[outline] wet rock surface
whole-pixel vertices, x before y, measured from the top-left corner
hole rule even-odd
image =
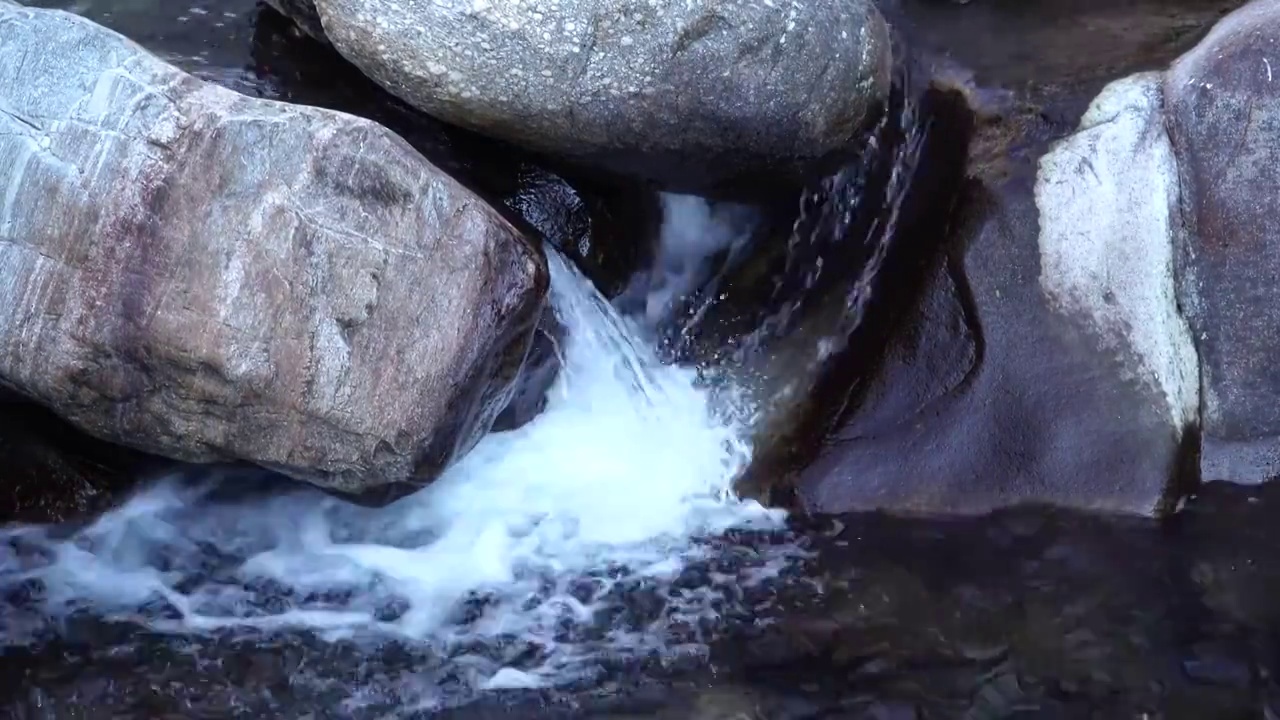
[[[338,51],[393,93],[433,116],[522,146],[687,191],[705,191],[763,171],[799,174],[812,162],[843,149],[876,111],[889,88],[889,55],[885,23],[869,0],[791,4],[717,2],[706,6],[669,0],[638,4],[612,1],[533,4],[360,0],[316,0],[274,4],[314,31],[317,22]]]
[[[1245,488],[1212,484],[1171,523],[1027,508],[967,519],[925,521],[866,514],[799,522],[786,535],[803,535],[811,557],[766,585],[746,592],[704,630],[713,640],[710,656],[603,667],[601,676],[553,691],[493,691],[463,705],[414,710],[415,680],[434,676],[442,666],[438,650],[395,641],[376,643],[322,641],[305,633],[216,633],[173,638],[146,632],[132,623],[105,623],[86,614],[36,645],[6,649],[0,660],[6,678],[0,706],[13,717],[78,718],[90,707],[117,717],[187,716],[321,718],[405,717],[486,718],[869,718],[1066,717],[1261,718],[1276,708],[1277,616],[1269,600],[1279,577],[1272,517],[1280,500],[1275,487]],[[721,541],[721,559],[701,572],[745,572],[760,549],[785,538],[746,533]],[[619,596],[621,614],[665,632],[674,630],[643,592]],[[23,596],[4,597],[6,623],[23,618]],[[519,653],[517,646],[488,651]]]
[[[247,461],[344,493],[387,498],[427,481],[479,439],[507,400],[542,305],[547,279],[543,255],[487,205],[382,127],[347,115],[253,99],[198,80],[156,59],[121,36],[70,14],[0,4],[4,61],[0,73],[0,160],[9,192],[0,211],[0,287],[6,288],[0,315],[0,380],[94,435],[156,454],[192,462]]]
[[[1280,340],[1278,272],[1275,259],[1280,228],[1271,200],[1280,184],[1275,145],[1280,119],[1275,101],[1280,77],[1271,69],[1280,35],[1280,2],[1254,2],[1221,22],[1203,42],[1172,66],[1163,83],[1168,128],[1181,169],[1184,230],[1179,236],[1179,300],[1184,307],[1202,360],[1203,398],[1203,471],[1205,478],[1257,483],[1280,475],[1280,373],[1272,358]]]
[[[825,512],[880,508],[919,513],[981,512],[1022,502],[1042,502],[1100,510],[1145,514],[1167,511],[1198,474],[1194,459],[1195,363],[1172,289],[1169,255],[1131,250],[1137,240],[1124,223],[1138,222],[1157,251],[1177,222],[1177,182],[1168,176],[1148,218],[1134,201],[1111,201],[1127,186],[1145,203],[1161,168],[1148,178],[1136,163],[1108,155],[1111,165],[1085,162],[1113,126],[1072,137],[1086,109],[1105,82],[1126,73],[1164,66],[1188,49],[1235,3],[1145,4],[975,3],[971,6],[904,2],[885,10],[933,63],[936,84],[966,93],[979,124],[970,145],[966,188],[933,275],[892,338],[880,366],[855,385],[846,413],[797,482],[805,508]],[[1136,160],[1155,162],[1162,119],[1156,114],[1143,131],[1116,141]],[[1111,44],[1097,56],[1083,50],[1104,39]],[[1095,166],[1109,173],[1106,184],[1088,174]],[[1103,124],[1111,117],[1103,107],[1096,115]],[[1107,30],[1096,38],[1081,28]]]

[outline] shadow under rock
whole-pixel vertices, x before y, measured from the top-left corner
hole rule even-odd
[[[141,474],[155,470],[166,462],[85,435],[43,408],[20,399],[0,398],[0,523],[43,523],[76,520],[102,512],[119,502]]]

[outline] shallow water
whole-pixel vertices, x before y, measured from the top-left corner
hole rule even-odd
[[[117,31],[187,71],[243,91],[257,88],[257,94],[272,95],[282,93],[281,89],[252,67],[251,48],[256,26],[258,8],[255,0],[181,0],[177,2],[162,2],[158,0],[34,0],[23,4],[35,7],[63,9],[83,15]]]

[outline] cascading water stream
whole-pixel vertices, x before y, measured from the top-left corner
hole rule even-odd
[[[355,662],[376,667],[362,680],[339,680],[345,701],[394,711],[466,702],[485,689],[555,687],[604,676],[630,663],[707,657],[710,642],[733,621],[757,622],[771,602],[769,580],[807,552],[783,533],[785,514],[737,497],[732,489],[752,458],[752,442],[787,424],[798,392],[858,324],[885,253],[922,136],[907,102],[885,120],[907,134],[883,149],[873,139],[860,161],[804,195],[772,285],[759,300],[766,311],[751,331],[721,344],[700,370],[663,360],[663,352],[691,360],[682,343],[715,319],[708,314],[759,241],[762,216],[750,207],[673,195],[662,195],[664,218],[653,268],[637,277],[615,308],[566,260],[550,251],[551,307],[565,331],[556,351],[560,368],[542,412],[521,428],[490,434],[432,485],[383,509],[366,508],[250,470],[187,469],[152,484],[119,507],[80,527],[23,526],[0,529],[0,645],[35,647],[53,637],[121,653],[148,653],[157,641],[168,650],[223,657],[228,642],[359,648]],[[868,177],[873,168],[888,168],[877,203],[866,209]],[[770,542],[740,543],[724,536],[739,529],[770,533]],[[399,648],[402,660],[387,664],[386,647]],[[319,674],[313,682],[328,689],[334,674]],[[828,273],[834,257],[846,270]]]
[[[702,626],[725,611],[742,589],[776,571],[795,549],[780,545],[742,565],[718,565],[710,538],[731,528],[778,529],[784,515],[733,495],[732,483],[751,455],[742,430],[742,408],[726,402],[715,408],[692,369],[663,364],[638,338],[633,322],[620,316],[568,262],[551,253],[551,303],[568,336],[560,349],[562,368],[541,415],[517,430],[491,434],[431,486],[384,509],[361,508],[309,489],[235,494],[235,483],[216,471],[165,478],[82,528],[19,526],[0,532],[0,633],[8,645],[34,641],[47,627],[84,613],[175,637],[305,631],[329,641],[358,642],[392,639],[431,654],[438,675],[416,668],[414,697],[435,704],[446,675],[465,694],[482,688],[551,686],[597,672],[603,659],[700,650]],[[643,612],[629,607],[638,594],[655,601]]]

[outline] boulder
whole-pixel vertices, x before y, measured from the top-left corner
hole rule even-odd
[[[252,62],[256,71],[245,94],[259,94],[293,103],[323,107],[368,118],[395,132],[435,165],[479,195],[532,238],[545,240],[566,256],[609,298],[617,294],[644,260],[642,252],[657,229],[660,212],[655,194],[642,183],[610,177],[602,173],[574,173],[575,168],[553,165],[527,151],[431,118],[407,105],[368,78],[333,50],[300,35],[292,22],[272,11],[257,14],[250,56],[238,58],[238,62]],[[243,83],[230,83],[237,90]]]
[[[1222,20],[1202,42],[1172,65],[1164,78],[1166,120],[1180,167],[1185,232],[1178,234],[1178,299],[1190,323],[1201,361],[1203,431],[1202,470],[1203,479],[1258,482],[1280,476],[1280,367],[1274,354],[1280,345],[1280,220],[1275,201],[1280,183],[1280,52],[1280,1],[1255,1]]]
[[[1111,83],[1099,94],[1083,117],[1078,130],[1040,159],[1035,194],[1039,216],[1040,284],[1050,302],[1058,312],[1083,319],[1110,353],[1123,358],[1127,379],[1144,383],[1161,403],[1178,438],[1199,423],[1199,364],[1186,319],[1179,308],[1174,281],[1174,234],[1180,229],[1178,170],[1163,120],[1160,74],[1142,73]]]
[[[495,211],[380,125],[336,112],[251,98],[208,84],[167,65],[119,35],[67,13],[28,9],[0,0],[0,302],[0,380],[92,435],[159,455],[195,462],[243,460],[371,501],[386,500],[429,480],[483,434],[506,401],[543,304],[548,276],[543,255]]]
[[[1055,258],[1041,249],[1044,228],[1065,240],[1072,234],[1045,217],[1036,200],[1036,186],[1066,187],[1077,178],[1026,167],[1000,183],[972,182],[961,202],[961,213],[941,264],[890,341],[883,362],[835,430],[826,437],[816,460],[799,475],[798,488],[802,504],[811,511],[834,512],[882,509],[911,514],[978,514],[1019,504],[1046,504],[1149,516],[1170,509],[1178,496],[1184,463],[1184,428],[1159,384],[1151,382],[1139,354],[1117,340],[1084,309],[1062,305],[1043,289],[1062,280],[1060,276],[1043,277]]]
[[[1017,504],[1047,504],[1147,516],[1170,511],[1196,478],[1200,394],[1198,356],[1176,282],[1176,240],[1183,222],[1176,146],[1165,131],[1161,73],[1126,76],[1143,65],[1167,64],[1196,41],[1195,34],[1163,35],[1169,9],[1151,4],[1124,12],[1152,14],[1151,27],[1131,26],[1131,34],[1150,33],[1152,42],[1134,47],[1119,80],[1104,85],[1086,54],[1039,57],[1042,74],[1029,84],[1024,65],[1003,69],[1019,90],[1014,102],[1002,108],[974,107],[980,123],[967,160],[968,181],[938,257],[928,266],[922,291],[907,307],[871,372],[859,376],[846,410],[796,484],[801,505],[818,513],[884,509],[900,513],[977,514]],[[967,21],[973,24],[955,43],[975,55],[950,54],[952,61],[995,71],[1005,67],[991,58],[1017,58],[1027,49],[1017,39],[976,49],[967,38],[1003,36],[982,30],[981,22],[1033,23],[1036,17],[990,5]],[[921,9],[914,17],[935,13],[953,30],[962,8]],[[1083,13],[1102,22],[1115,9],[1099,6]],[[1209,24],[1209,9],[1200,4],[1187,16]],[[989,87],[966,93],[972,103],[990,95]],[[1057,24],[1057,13],[1049,13],[1046,29]],[[1029,29],[1032,43],[1045,31]]]
[[[676,191],[707,191],[765,171],[799,172],[814,161],[844,149],[881,104],[891,83],[888,26],[869,0],[817,0],[808,3],[659,0],[534,0],[524,3],[477,0],[272,0],[272,4],[312,33],[319,24],[324,39],[376,81],[421,110],[449,122],[541,152],[593,166],[650,179]]]

